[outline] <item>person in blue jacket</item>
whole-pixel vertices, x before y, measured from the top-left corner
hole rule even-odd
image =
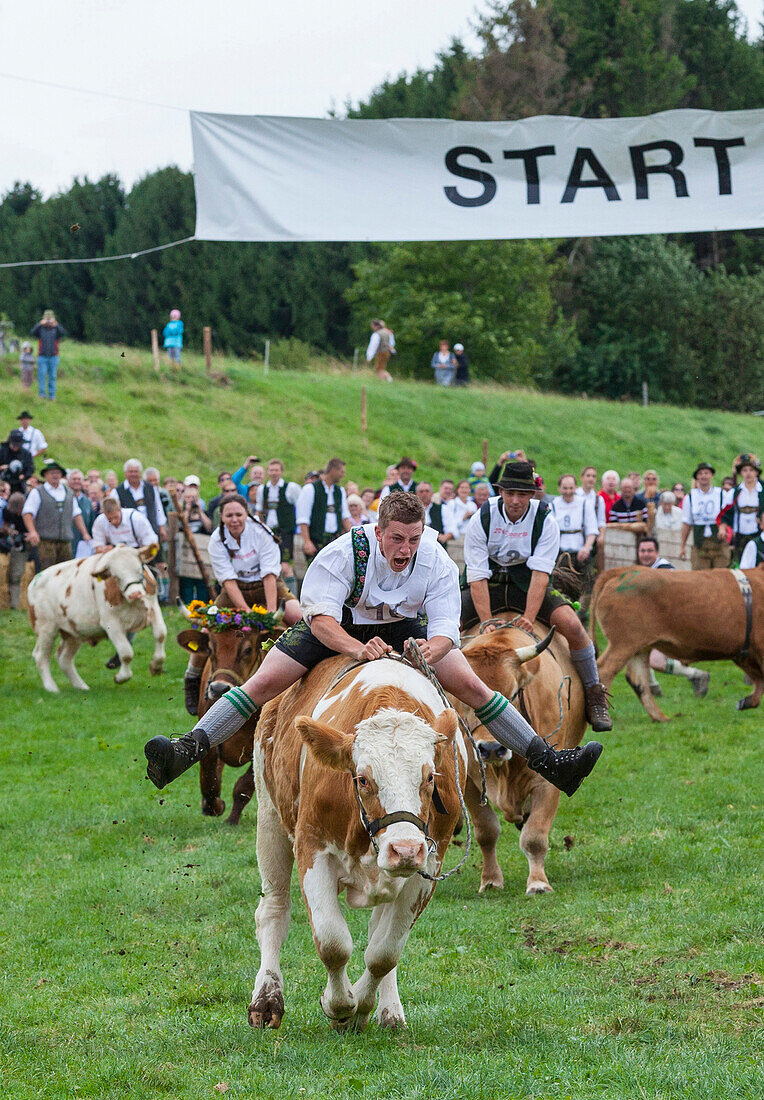
[[[181,312],[177,308],[170,311],[170,321],[164,326],[163,333],[163,346],[170,360],[180,364],[183,341],[184,325],[181,319]]]

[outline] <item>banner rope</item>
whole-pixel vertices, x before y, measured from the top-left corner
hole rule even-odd
[[[82,258],[52,259],[5,262],[0,263],[0,269],[16,268],[35,266],[98,263],[137,258],[149,254],[154,253],[188,243],[196,240],[195,235],[146,249],[117,255]]]

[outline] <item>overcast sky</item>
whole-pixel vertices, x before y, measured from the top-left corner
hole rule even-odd
[[[383,3],[365,3],[360,0],[93,0],[0,0],[3,45],[0,72],[194,109],[237,113],[324,116],[333,105],[341,111],[347,98],[357,103],[387,76],[432,65],[435,53],[457,35],[474,47],[470,24],[481,0],[387,0]],[[115,171],[127,185],[150,170],[173,163],[191,168],[191,146],[188,116],[176,111],[19,82],[0,76],[0,194],[18,179],[29,180],[46,194],[68,187],[74,175],[96,177]],[[763,0],[737,0],[754,32],[764,9]]]

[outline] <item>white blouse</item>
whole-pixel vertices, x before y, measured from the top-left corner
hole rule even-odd
[[[216,580],[221,584],[229,579],[250,583],[262,580],[267,575],[279,576],[281,564],[280,546],[266,526],[248,518],[239,543],[224,527],[223,539],[218,528],[211,535],[208,548],[209,557]]]

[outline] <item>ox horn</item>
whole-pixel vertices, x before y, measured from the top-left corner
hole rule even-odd
[[[274,614],[274,620],[275,624],[279,624],[283,620],[285,613],[285,607],[280,607]]]
[[[540,641],[528,646],[517,648],[515,652],[518,659],[521,664],[533,659],[548,648],[555,634],[555,628],[553,625],[548,634]]]
[[[176,599],[176,603],[179,609],[183,615],[187,620],[191,621],[192,618],[187,607],[179,596]]]

